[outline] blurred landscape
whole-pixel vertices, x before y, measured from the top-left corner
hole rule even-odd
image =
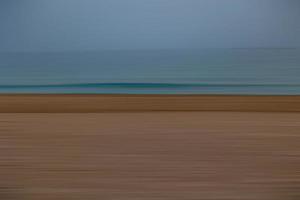
[[[300,0],[112,0],[0,0],[0,200],[300,200]]]

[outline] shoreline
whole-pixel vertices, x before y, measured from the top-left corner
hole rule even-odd
[[[144,112],[167,111],[172,111],[176,112],[181,111],[221,111],[244,112],[300,112],[300,95],[147,95],[99,94],[0,94],[0,113],[90,113],[113,112]]]

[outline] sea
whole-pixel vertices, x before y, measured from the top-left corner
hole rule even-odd
[[[257,49],[174,49],[152,50],[117,50],[62,52],[0,52],[0,93],[5,94],[129,94],[232,94],[255,95],[300,95],[300,49],[280,48],[261,48]]]

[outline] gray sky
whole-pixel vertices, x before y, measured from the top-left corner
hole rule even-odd
[[[266,47],[300,47],[300,0],[294,0],[0,0],[0,51],[46,51],[124,49],[173,48],[243,48]]]

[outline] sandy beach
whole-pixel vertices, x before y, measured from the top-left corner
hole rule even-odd
[[[167,111],[228,111],[251,112],[300,112],[300,96],[284,96],[280,95],[276,96],[260,95],[262,96],[246,95],[50,95],[25,95],[20,94],[16,95],[0,95],[0,113],[85,113],[112,112],[132,112]]]
[[[94,200],[99,199],[138,200],[226,200],[230,199],[249,200],[295,200],[300,198],[300,113],[294,111],[300,111],[300,96],[284,96],[280,97],[268,96],[261,97],[253,96],[148,96],[104,96],[90,95],[86,96],[74,95],[6,95],[0,97],[0,183],[0,199],[24,200],[58,200],[81,199]]]

